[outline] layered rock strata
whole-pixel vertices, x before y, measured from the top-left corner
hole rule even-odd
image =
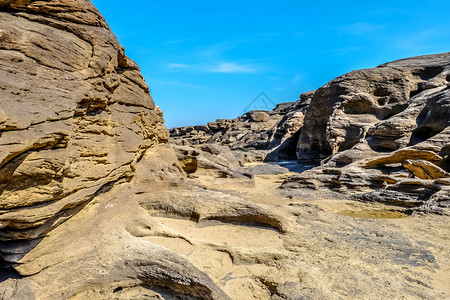
[[[179,185],[185,174],[172,147],[167,144],[169,134],[163,123],[162,113],[155,104],[136,63],[129,59],[101,15],[88,0],[2,1],[0,5],[0,292],[1,299],[160,299],[163,295],[188,299],[228,299],[227,295],[205,274],[181,256],[163,247],[145,240],[144,236],[173,235],[149,215],[162,197],[152,198],[171,186]],[[257,218],[274,227],[277,220],[263,217],[270,213],[236,198],[230,205],[210,216],[228,222]],[[199,199],[198,202],[207,201],[211,207],[220,199]]]
[[[435,208],[439,211],[449,206],[450,194],[448,181],[450,136],[450,53],[445,53],[406,59],[385,64],[373,69],[354,71],[337,78],[317,90],[307,111],[297,147],[297,159],[322,159],[322,165],[287,181],[283,187],[294,187],[307,186],[316,188],[327,187],[345,192],[353,193],[356,198],[386,202],[415,207]]]
[[[84,205],[116,183],[129,181],[134,177],[135,166],[146,154],[168,140],[168,133],[163,124],[162,113],[155,105],[137,65],[125,55],[124,51],[102,17],[88,1],[12,1],[2,2],[0,16],[0,65],[0,98],[0,167],[0,217],[2,245],[0,251],[3,260],[16,262],[49,231],[82,209]]]
[[[279,104],[273,111],[259,111],[247,113],[237,119],[216,121],[204,126],[189,126],[170,130],[172,143],[198,144],[215,143],[229,146],[241,161],[261,160],[272,161],[287,159],[296,159],[302,164],[315,163],[320,166],[286,180],[283,188],[328,188],[349,194],[359,199],[384,202],[411,207],[420,207],[440,212],[449,206],[450,192],[448,183],[450,138],[450,53],[443,53],[400,60],[382,65],[376,68],[354,71],[336,78],[317,90],[302,95],[300,102]]]

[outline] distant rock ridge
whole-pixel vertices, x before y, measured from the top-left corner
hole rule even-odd
[[[384,64],[376,68],[354,71],[336,78],[317,90],[302,95],[298,102],[280,104],[272,111],[261,111],[249,112],[236,119],[215,121],[205,126],[189,126],[170,130],[172,144],[191,144],[216,143],[229,146],[233,150],[240,150],[236,157],[246,157],[250,160],[261,159],[272,161],[295,158],[301,162],[321,161],[321,165],[289,179],[283,184],[282,188],[310,188],[319,189],[323,187],[350,194],[355,198],[382,202],[411,207],[419,207],[441,212],[450,206],[450,185],[447,179],[450,165],[450,52],[410,58]]]
[[[248,156],[248,161],[257,160],[267,160],[271,161],[296,159],[296,145],[299,137],[300,129],[303,124],[304,115],[314,93],[314,91],[302,94],[299,100],[295,102],[280,103],[271,111],[267,111],[257,110],[248,112],[235,119],[220,119],[214,122],[210,122],[206,125],[179,127],[170,129],[171,143],[179,145],[191,145],[208,144],[213,143],[228,146],[233,150],[242,151],[243,155]]]

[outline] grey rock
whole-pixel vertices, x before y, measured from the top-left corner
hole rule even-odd
[[[281,166],[269,164],[266,164],[262,165],[258,165],[247,169],[247,173],[254,175],[267,175],[284,174],[289,172],[289,169],[286,168]]]

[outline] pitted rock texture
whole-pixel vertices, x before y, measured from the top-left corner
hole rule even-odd
[[[411,58],[385,64],[373,69],[359,70],[340,76],[316,91],[307,113],[297,149],[299,158],[313,158],[322,157],[349,149],[359,143],[365,141],[374,152],[390,152],[409,146],[419,144],[433,136],[445,133],[450,119],[448,105],[448,84],[450,76],[450,53],[440,54]]]
[[[199,145],[184,146],[176,145],[172,145],[179,161],[184,171],[189,174],[205,172],[216,176],[225,177],[241,178],[244,177],[251,177],[251,175],[246,173],[241,163],[228,146],[213,144],[201,144]]]
[[[321,165],[285,182],[284,187],[297,187],[307,186],[317,188],[326,187],[343,192],[354,193],[354,197],[366,200],[374,200],[393,204],[427,208],[428,210],[441,212],[447,208],[450,197],[450,191],[445,179],[449,173],[450,113],[450,52],[406,59],[385,64],[373,69],[354,71],[339,77],[317,90],[309,106],[297,146],[297,157],[301,160],[322,160]]]

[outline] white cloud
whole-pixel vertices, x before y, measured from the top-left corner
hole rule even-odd
[[[169,62],[168,67],[173,69],[178,68],[186,68],[190,67],[190,66],[186,64],[176,63],[170,63]]]
[[[255,73],[259,70],[255,68],[247,65],[242,65],[235,63],[222,63],[218,65],[211,69],[211,72],[216,73]]]
[[[167,71],[172,72],[186,71],[200,73],[227,73],[231,74],[236,73],[257,73],[262,70],[251,65],[247,64],[242,64],[231,62],[226,62],[217,64],[211,63],[190,64],[176,63],[170,63],[166,64],[167,68]]]

